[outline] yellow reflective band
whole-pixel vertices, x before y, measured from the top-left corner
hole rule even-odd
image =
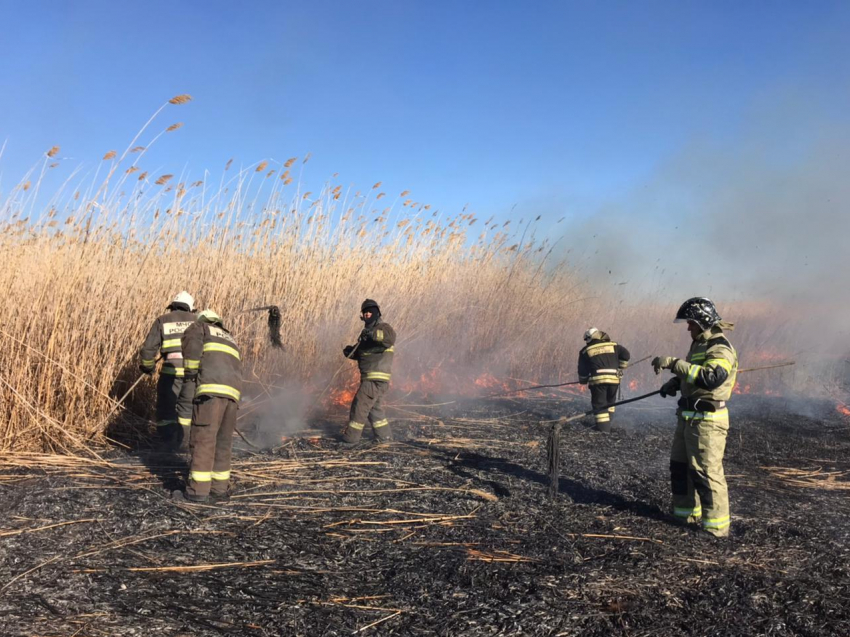
[[[230,386],[219,384],[200,384],[196,391],[196,395],[212,394],[213,395],[222,395],[233,399],[239,401],[241,396],[241,392]]]
[[[595,418],[596,422],[609,422],[610,420],[610,416],[608,412],[604,412],[596,414],[595,413]]]
[[[178,417],[178,423],[183,426],[190,426],[191,424],[191,418],[186,418]]]
[[[350,421],[348,425],[349,428],[359,431],[363,429],[365,425],[354,421]]]
[[[674,516],[677,517],[687,518],[690,517],[701,517],[702,513],[701,507],[691,508],[693,509],[686,508],[674,507]]]
[[[155,359],[142,359],[141,363],[143,366],[147,366],[150,367],[154,366],[156,362]]]
[[[724,408],[723,409],[713,412],[682,411],[681,416],[686,420],[694,419],[695,420],[702,420],[706,421],[723,420],[728,418],[728,409]]]
[[[717,359],[710,359],[704,364],[708,365],[712,363],[718,365],[726,370],[726,371],[731,373],[732,369],[732,363],[731,363],[725,359],[719,358]]]
[[[361,356],[368,356],[377,354],[392,353],[394,352],[394,347],[390,347],[381,351],[373,352],[365,352],[365,351],[360,353]]]
[[[387,419],[383,419],[374,423],[373,424],[373,428],[379,428],[385,426],[387,426],[389,423]]]
[[[695,353],[690,356],[690,361],[687,362],[702,362],[706,359],[707,355],[705,352],[701,352],[703,353]]]
[[[619,376],[615,375],[602,375],[592,377],[589,381],[589,385],[606,384],[619,384]]]
[[[210,482],[212,479],[212,471],[190,471],[189,479],[198,482]]]
[[[163,365],[160,371],[161,374],[178,376],[179,377],[183,377],[185,372],[184,373],[184,368],[177,368],[167,365]]]
[[[371,372],[366,372],[365,377],[366,380],[373,380],[390,381],[391,374],[389,373],[373,371],[369,371]]]
[[[615,413],[616,407],[612,407],[614,406],[610,407],[609,406],[608,411],[610,413]]]
[[[219,352],[228,354],[235,357],[241,361],[241,357],[239,351],[235,348],[231,346],[219,343],[206,343],[203,347],[203,352]]]
[[[375,332],[375,339],[378,343],[379,342],[383,341],[384,335],[384,334],[383,330],[379,329]]]
[[[686,379],[687,382],[693,384],[701,368],[699,365],[691,364]]]
[[[704,529],[719,529],[724,528],[730,525],[730,517],[731,516],[727,515],[719,518],[704,518],[702,521],[702,525]]]
[[[211,472],[211,476],[212,480],[222,481],[230,479],[231,473],[230,469],[225,471],[219,471],[221,472],[213,471]]]
[[[619,361],[618,366],[621,369],[626,369],[628,366],[628,361],[621,361],[623,360]]]
[[[177,347],[181,347],[181,341],[180,337],[175,339],[167,339],[162,342],[162,349]]]
[[[184,362],[185,369],[192,370],[198,370],[200,367],[200,359],[186,359]]]

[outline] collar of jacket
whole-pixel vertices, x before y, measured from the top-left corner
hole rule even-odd
[[[694,342],[703,343],[716,338],[724,336],[724,329],[734,329],[734,324],[724,321],[722,321],[702,332]]]

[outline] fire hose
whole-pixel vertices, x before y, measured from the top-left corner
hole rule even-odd
[[[550,498],[555,499],[558,493],[560,458],[560,445],[561,429],[564,424],[597,414],[612,408],[638,401],[660,394],[661,389],[638,396],[616,402],[604,407],[577,414],[573,416],[559,419],[552,424],[547,441],[547,452],[549,483],[548,492]],[[748,368],[738,370],[737,374],[779,368],[794,365],[795,361]]]

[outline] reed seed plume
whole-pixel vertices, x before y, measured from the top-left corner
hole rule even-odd
[[[171,132],[177,130],[183,126],[184,125],[182,122],[178,122],[166,128],[166,132]]]
[[[169,180],[173,178],[173,174],[165,174],[161,176],[155,181],[156,186],[157,185],[162,185],[166,184]]]
[[[109,150],[103,157],[103,160],[109,160],[114,159],[117,155],[117,151],[113,150]]]
[[[192,100],[191,96],[187,94],[182,94],[174,97],[169,100],[169,104],[175,105],[179,105],[187,103]]]
[[[54,157],[58,154],[60,150],[60,146],[54,146],[49,150],[48,150],[46,154],[48,158],[52,158]]]
[[[255,170],[255,172],[262,172],[268,166],[268,162],[266,161],[261,161],[257,166]]]

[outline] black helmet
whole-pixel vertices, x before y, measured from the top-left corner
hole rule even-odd
[[[380,315],[380,309],[378,304],[376,301],[367,298],[361,305],[361,314],[369,310],[376,314]]]
[[[684,302],[680,307],[676,315],[675,322],[694,321],[704,330],[708,329],[717,323],[722,320],[715,307],[712,301],[703,297],[694,297]]]

